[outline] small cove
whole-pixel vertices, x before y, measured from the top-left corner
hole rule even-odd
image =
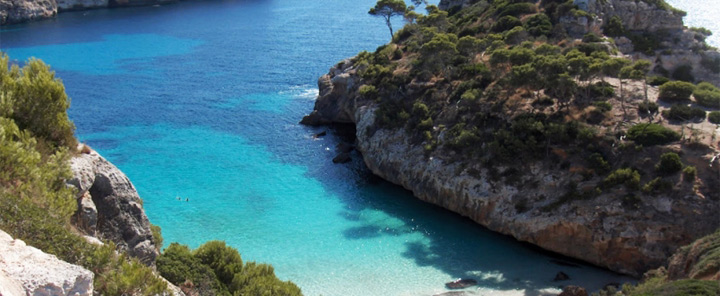
[[[479,293],[510,293],[518,295],[537,295],[563,284],[578,284],[594,289],[628,279],[591,266],[569,267],[553,263],[556,257],[486,230],[465,218],[416,200],[410,193],[370,175],[356,155],[350,165],[333,165],[331,161],[338,138],[332,135],[313,140],[312,135],[327,129],[298,126],[299,119],[312,109],[316,81],[331,65],[362,50],[371,50],[387,41],[387,29],[381,21],[365,14],[374,1],[283,1],[184,2],[166,6],[64,13],[55,19],[3,29],[0,48],[19,61],[34,55],[54,67],[72,99],[70,116],[78,127],[77,135],[128,174],[143,198],[150,221],[162,227],[166,242],[176,241],[195,247],[207,240],[220,239],[239,249],[244,259],[271,263],[280,277],[297,283],[306,295],[430,295],[445,291],[443,283],[462,276],[479,279]],[[559,283],[551,281],[559,270],[571,275],[572,281]]]

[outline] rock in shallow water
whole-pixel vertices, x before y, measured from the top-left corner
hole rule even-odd
[[[576,286],[566,286],[563,290],[558,296],[588,296],[587,292],[584,288]]]

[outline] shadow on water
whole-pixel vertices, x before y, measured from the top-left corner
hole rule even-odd
[[[547,295],[544,289],[572,284],[582,285],[587,276],[578,273],[601,273],[606,272],[573,259],[549,252],[527,243],[519,242],[511,237],[492,232],[469,219],[439,207],[421,201],[413,196],[411,192],[375,176],[364,164],[359,153],[353,151],[353,162],[341,165],[332,163],[331,159],[336,153],[333,148],[339,142],[349,140],[344,129],[340,136],[333,127],[304,127],[294,123],[303,116],[302,110],[311,110],[311,104],[297,101],[287,107],[287,112],[281,115],[291,128],[276,131],[268,130],[264,135],[241,133],[253,142],[265,145],[271,152],[289,163],[309,168],[305,176],[320,181],[328,194],[335,196],[345,204],[345,209],[337,214],[344,219],[356,223],[343,231],[343,236],[350,240],[372,240],[416,234],[420,234],[424,239],[406,241],[402,256],[411,260],[420,267],[430,267],[440,270],[453,278],[472,278],[478,280],[478,286],[498,290],[513,290],[524,289],[526,296]],[[283,147],[273,144],[273,140],[280,136],[295,144],[286,146],[302,147],[318,142],[310,136],[324,131],[329,133],[320,140],[330,151],[323,153],[302,152],[309,157],[282,158],[287,152]],[[554,282],[555,274],[561,271],[578,280]],[[447,279],[437,279],[437,286],[442,288]],[[617,275],[607,282],[617,281],[621,276]],[[597,289],[602,287],[595,285],[587,288]],[[347,182],[336,182],[340,178]],[[274,116],[254,114],[253,116]]]

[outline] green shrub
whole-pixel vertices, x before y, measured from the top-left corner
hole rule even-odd
[[[676,80],[684,81],[689,82],[694,82],[694,77],[692,73],[693,70],[691,65],[681,65],[676,68],[672,73],[672,78]]]
[[[524,25],[528,33],[536,37],[544,35],[548,35],[552,30],[553,26],[551,21],[549,17],[544,13],[539,13],[529,18]]]
[[[161,227],[157,225],[151,224],[151,229],[154,241],[157,249],[161,251],[163,244],[163,239],[162,234]]]
[[[74,124],[70,121],[66,112],[70,105],[70,101],[65,92],[64,86],[60,80],[55,77],[55,73],[45,64],[40,60],[31,58],[22,69],[15,68],[10,70],[8,65],[9,57],[3,53],[0,57],[0,93],[6,101],[11,102],[12,107],[11,114],[4,114],[14,120],[18,127],[22,130],[27,130],[37,137],[43,139],[45,143],[56,146],[62,146],[75,149],[77,142],[74,136]]]
[[[708,121],[711,123],[720,125],[720,111],[713,111],[708,114]]]
[[[695,90],[693,94],[697,103],[702,106],[715,109],[720,109],[720,89],[709,83],[705,82],[702,82],[697,85]]]
[[[498,15],[499,17],[506,16],[514,16],[516,17],[525,14],[535,13],[537,10],[533,3],[514,3],[516,4],[511,4],[502,9]]]
[[[630,190],[635,190],[639,188],[640,180],[640,175],[637,171],[630,168],[625,168],[616,170],[609,175],[604,179],[603,184],[606,188],[611,188],[618,185],[625,185],[626,188]]]
[[[513,16],[508,15],[502,17],[498,19],[492,28],[493,33],[494,32],[503,32],[514,28],[523,25],[521,21],[517,18]]]
[[[186,246],[173,243],[158,257],[157,264],[159,273],[173,283],[179,285],[187,281],[191,281],[201,295],[215,294],[222,295],[302,295],[300,290],[294,283],[281,281],[275,276],[273,268],[268,265],[249,262],[244,264],[237,250],[220,241],[208,241],[193,252]]]
[[[604,174],[610,171],[610,165],[601,154],[597,153],[594,153],[589,156],[588,160],[591,168],[595,170],[599,175]]]
[[[617,16],[612,16],[608,21],[606,25],[603,27],[603,31],[607,36],[616,37],[625,35],[625,29],[621,18]]]
[[[627,134],[628,138],[643,146],[663,145],[680,140],[680,135],[676,132],[661,125],[652,123],[640,123],[630,128]]]
[[[610,98],[614,96],[615,92],[615,90],[613,86],[606,82],[598,82],[592,84],[588,86],[589,93],[592,98]]]
[[[696,167],[692,166],[688,166],[683,169],[683,176],[685,181],[688,182],[692,182],[696,179],[697,175],[697,171]]]
[[[377,98],[378,94],[378,92],[375,86],[366,84],[359,87],[358,92],[362,97],[369,99],[373,99]]]
[[[668,110],[663,111],[663,116],[669,120],[688,121],[688,120],[705,119],[707,113],[702,109],[696,107],[692,107],[685,105],[674,105]]]
[[[695,89],[694,85],[688,82],[680,81],[671,81],[660,86],[659,99],[667,101],[685,101],[689,99]]]
[[[664,192],[671,190],[673,186],[671,182],[662,179],[662,178],[658,177],[643,185],[642,190],[644,193],[649,194],[656,194]]]
[[[651,76],[650,78],[649,76],[647,81],[649,85],[656,86],[660,86],[670,81],[671,80],[666,77],[662,76]]]
[[[631,294],[634,295],[642,295],[665,296],[713,296],[720,295],[720,282],[716,281],[708,280],[682,279],[684,280],[673,281],[665,283],[648,291],[645,293]]]
[[[648,102],[642,102],[638,104],[638,111],[639,115],[644,115],[653,114],[658,112],[659,106],[654,102],[646,101]]]
[[[681,170],[683,166],[680,156],[676,153],[672,152],[662,154],[660,160],[655,166],[655,169],[658,174],[663,175],[671,175]]]
[[[612,105],[609,103],[605,101],[597,101],[599,102],[594,102],[593,105],[594,106],[601,112],[607,112],[612,110]]]
[[[604,41],[603,38],[596,34],[592,32],[589,32],[583,36],[582,42],[591,43],[599,42],[603,42]]]

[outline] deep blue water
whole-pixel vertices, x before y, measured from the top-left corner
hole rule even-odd
[[[162,227],[166,243],[176,241],[195,247],[210,239],[224,240],[241,251],[244,259],[272,263],[281,278],[296,282],[307,295],[430,295],[444,291],[444,282],[460,277],[474,277],[480,281],[480,288],[471,288],[485,294],[539,295],[558,286],[552,280],[557,271],[565,271],[573,280],[561,284],[576,284],[596,289],[610,282],[622,282],[626,278],[586,265],[574,268],[552,264],[553,256],[491,232],[462,217],[416,200],[409,192],[373,177],[357,157],[350,165],[332,165],[336,136],[313,139],[312,135],[326,129],[298,126],[298,120],[312,109],[317,80],[331,65],[362,50],[373,50],[390,38],[382,20],[366,15],[374,0],[341,1],[337,0],[272,0],[264,1],[191,1],[165,6],[64,13],[55,19],[5,28],[0,31],[0,48],[19,61],[35,56],[51,65],[64,82],[72,102],[70,116],[77,126],[77,136],[122,169],[136,185],[151,221]]]

